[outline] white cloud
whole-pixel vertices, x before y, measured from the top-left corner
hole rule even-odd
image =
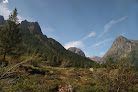
[[[96,33],[95,32],[92,32],[87,36],[82,39],[84,40],[88,38],[96,36]]]
[[[96,36],[96,33],[94,32],[92,32],[89,34],[81,40],[77,41],[75,41],[69,42],[64,45],[64,46],[67,50],[69,47],[76,47],[80,48],[84,46],[83,41],[84,40],[88,38]]]
[[[7,5],[1,4],[0,5],[0,15],[3,15],[5,19],[8,19],[9,15],[12,11],[5,6]],[[18,15],[18,18],[20,22],[23,20],[24,20],[24,18]]]
[[[8,0],[4,0],[3,3],[8,3]]]
[[[83,39],[84,40],[88,38],[96,36],[96,33],[94,32],[92,32],[89,34],[81,40],[77,41],[73,41],[71,42],[65,43],[64,47],[67,49],[70,47],[76,47],[80,48],[84,47]]]
[[[64,46],[67,50],[69,47],[76,47],[80,48],[84,46],[83,42],[81,41],[71,41],[73,42],[69,42],[64,45]]]
[[[5,5],[1,4],[0,5],[0,14],[3,15],[7,20],[9,15],[12,11],[8,9]]]
[[[106,42],[111,40],[112,38],[108,39],[107,39],[103,41],[102,41],[91,46],[91,47],[95,47],[100,45]]]
[[[104,33],[108,32],[108,31],[112,26],[113,25],[118,23],[121,22],[127,18],[127,16],[125,16],[123,17],[118,20],[112,20],[104,26],[104,32],[103,32],[97,37],[101,37]]]

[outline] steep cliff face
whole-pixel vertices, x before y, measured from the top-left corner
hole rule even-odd
[[[0,15],[0,25],[4,25],[5,23],[4,17]]]
[[[39,22],[29,22],[26,20],[25,20],[21,22],[21,27],[24,29],[28,29],[30,32],[31,33],[35,35],[36,34],[42,34],[41,28],[40,27],[38,23]]]
[[[80,49],[75,47],[72,47],[68,48],[68,50],[73,52],[77,54],[85,57],[85,56],[84,52]]]
[[[106,61],[108,57],[109,56],[117,59],[121,57],[125,57],[127,55],[125,54],[129,52],[133,49],[131,48],[138,47],[138,41],[134,40],[130,40],[122,36],[118,36],[120,37],[117,37],[115,41],[114,41],[112,46],[111,47],[104,56],[101,61],[102,62],[106,62]]]

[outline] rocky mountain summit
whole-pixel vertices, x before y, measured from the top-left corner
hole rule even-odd
[[[90,58],[90,59],[98,63],[100,62],[102,58],[97,56],[92,56],[88,58]]]
[[[115,41],[113,43],[111,47],[104,56],[101,61],[102,62],[106,62],[106,61],[109,56],[117,59],[121,57],[125,57],[127,53],[131,51],[133,48],[138,47],[138,41],[136,40],[130,40],[122,36],[118,36],[120,37],[117,37]]]
[[[71,47],[66,50],[68,50],[77,54],[85,57],[85,56],[84,52],[80,49],[75,47]]]
[[[25,20],[21,22],[21,28],[26,29],[27,29],[31,32],[29,33],[36,34],[42,34],[41,28],[40,27],[38,23],[39,22],[29,22],[26,20]]]

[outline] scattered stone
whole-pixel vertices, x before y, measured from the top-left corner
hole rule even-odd
[[[85,53],[80,49],[75,47],[72,47],[68,48],[68,50],[77,54],[85,57]]]
[[[73,89],[72,85],[69,85],[67,86],[68,90],[66,91],[70,92],[73,92]]]
[[[53,74],[55,72],[51,71],[50,70],[50,74]]]
[[[70,68],[69,71],[75,71],[75,68]]]
[[[74,90],[72,86],[72,84],[71,86],[70,84],[65,86],[59,85],[59,89],[58,92],[73,92]]]
[[[91,68],[88,70],[91,71],[93,73],[95,71],[93,70],[95,69]]]

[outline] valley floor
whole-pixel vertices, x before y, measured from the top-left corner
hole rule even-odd
[[[118,89],[119,91],[118,92],[122,92],[120,88],[124,89],[124,87],[129,86],[131,87],[125,90],[127,90],[130,92],[137,92],[138,90],[138,73],[136,72],[132,72],[131,75],[128,73],[123,73],[121,74],[127,76],[127,78],[131,79],[125,82],[124,83],[124,79],[120,81],[119,77],[117,76],[120,76],[118,69],[110,69],[110,73],[107,68],[76,68],[72,67],[66,68],[56,67],[46,66],[46,63],[43,61],[41,61],[41,63],[32,62],[29,60],[31,62],[25,63],[12,64],[7,66],[6,67],[1,65],[0,70],[1,79],[0,80],[0,88],[1,92],[109,92],[107,91],[113,92],[117,92]],[[127,83],[126,86],[117,86],[120,85],[125,85],[123,84]],[[3,76],[4,73],[8,73],[4,75]],[[134,82],[131,82],[132,79]],[[7,72],[5,71],[10,70]],[[118,80],[115,79],[118,78]],[[132,75],[135,74],[134,76]],[[110,85],[111,83],[111,87]]]

